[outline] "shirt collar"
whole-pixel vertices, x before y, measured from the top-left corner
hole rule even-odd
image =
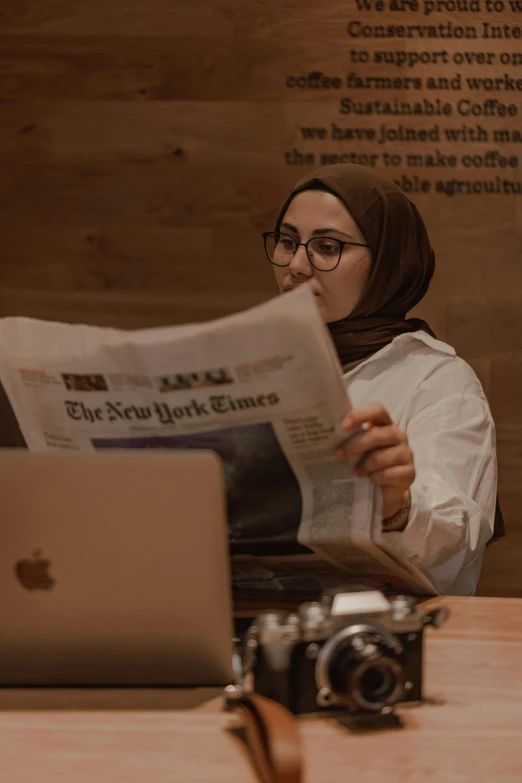
[[[457,354],[453,347],[442,341],[441,341],[422,330],[420,330],[415,332],[402,334],[396,337],[392,342],[399,344],[406,343],[410,340],[419,340],[435,350],[439,352],[454,356]]]
[[[410,342],[420,341],[429,347],[438,352],[452,356],[456,355],[455,349],[451,346],[433,337],[423,330],[413,332],[409,332],[401,334],[394,338],[389,344],[361,362],[357,367],[344,374],[348,374],[374,361],[382,358],[395,349]]]

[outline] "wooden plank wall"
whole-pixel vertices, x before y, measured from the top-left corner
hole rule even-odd
[[[339,94],[367,101],[390,96],[368,91],[289,90],[285,78],[318,70],[329,75],[383,75],[382,66],[351,64],[349,49],[488,51],[496,54],[497,68],[418,65],[415,69],[384,69],[393,76],[483,76],[522,75],[522,67],[499,66],[501,52],[521,52],[520,40],[441,41],[350,39],[345,27],[352,18],[374,23],[482,25],[483,21],[521,25],[522,15],[505,0],[503,14],[488,14],[483,0],[475,13],[441,11],[428,17],[420,11],[362,13],[354,0],[252,0],[75,0],[3,0],[0,12],[0,313],[128,327],[175,323],[220,316],[264,300],[274,294],[272,275],[261,249],[260,232],[269,227],[288,188],[309,167],[285,165],[284,152],[293,148],[319,155],[319,144],[302,140],[301,126],[355,125],[378,128],[382,121],[396,126],[401,118],[345,117],[339,113]],[[487,391],[498,426],[500,491],[510,537],[489,549],[479,592],[494,595],[522,595],[522,491],[520,480],[522,465],[522,197],[513,195],[445,195],[431,192],[412,196],[425,218],[437,251],[438,271],[430,292],[418,312],[473,365]],[[477,92],[480,102],[490,97],[519,106],[517,117],[436,118],[441,129],[479,122],[485,128],[520,128],[520,91]],[[412,145],[326,141],[322,149],[331,152],[408,152]],[[392,95],[402,100],[467,97],[467,92],[416,94],[402,89]],[[440,143],[442,152],[480,153],[497,146],[480,142],[464,145]],[[450,175],[478,179],[500,173],[459,167]],[[407,122],[411,127],[430,129],[436,120],[424,116]],[[502,154],[517,155],[515,143],[502,146]],[[400,168],[387,170],[394,175],[416,173]],[[509,176],[521,180],[518,166]]]

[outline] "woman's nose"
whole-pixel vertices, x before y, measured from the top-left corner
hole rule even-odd
[[[309,276],[313,275],[313,268],[309,260],[305,247],[300,245],[297,249],[289,265],[290,270],[292,274],[297,275],[299,274]]]

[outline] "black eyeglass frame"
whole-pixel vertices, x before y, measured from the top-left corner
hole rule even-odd
[[[330,236],[317,236],[311,237],[306,243],[298,243],[296,239],[290,235],[283,232],[268,231],[262,233],[264,244],[265,253],[271,264],[283,268],[290,265],[291,260],[286,264],[278,264],[271,259],[267,248],[267,239],[271,236],[286,237],[295,243],[295,249],[292,257],[294,257],[299,247],[303,246],[310,264],[318,271],[325,272],[332,271],[339,265],[345,245],[346,246],[371,247],[368,244],[338,239]],[[308,243],[320,239],[325,239],[336,242],[339,246],[339,256],[335,265],[327,269],[320,268],[315,265],[308,250]]]

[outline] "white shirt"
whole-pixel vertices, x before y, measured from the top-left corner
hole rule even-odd
[[[485,545],[493,533],[497,482],[495,428],[487,401],[479,381],[470,366],[456,355],[453,348],[422,331],[399,335],[392,342],[344,376],[353,407],[378,401],[387,409],[393,420],[408,436],[415,462],[416,478],[411,488],[412,503],[407,526],[402,532],[385,532],[386,541],[399,556],[407,559],[425,573],[440,593],[456,595],[474,594],[480,573]]]

